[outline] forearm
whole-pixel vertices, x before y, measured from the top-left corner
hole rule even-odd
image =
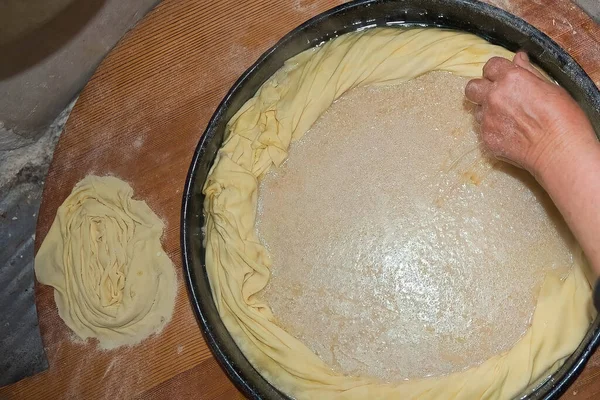
[[[590,141],[577,144],[564,149],[552,159],[544,169],[535,175],[539,182],[549,194],[584,251],[587,258],[597,275],[600,275],[600,143],[595,139]]]

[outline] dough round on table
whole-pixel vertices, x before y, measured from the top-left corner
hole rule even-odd
[[[162,249],[160,241],[164,225],[144,201],[132,200],[133,190],[128,184],[114,177],[88,176],[77,184],[69,196],[59,208],[55,219],[35,258],[35,271],[38,282],[55,287],[54,295],[60,316],[71,329],[82,339],[92,337],[97,339],[101,348],[109,349],[124,345],[134,345],[154,333],[160,332],[172,317],[177,289],[177,278],[171,261]]]
[[[206,267],[216,305],[227,328],[244,354],[263,376],[282,391],[300,399],[379,399],[388,398],[411,399],[504,399],[513,397],[541,378],[573,352],[585,334],[593,315],[590,299],[591,289],[584,273],[587,267],[581,254],[576,254],[575,266],[564,280],[550,273],[543,283],[530,329],[510,351],[491,358],[479,366],[447,376],[386,383],[371,378],[346,376],[334,371],[302,343],[277,325],[268,305],[257,296],[269,280],[271,259],[255,233],[258,181],[272,165],[280,165],[286,158],[291,141],[300,138],[333,101],[350,89],[366,85],[387,84],[409,80],[431,71],[447,71],[466,77],[480,77],[485,63],[493,56],[512,58],[515,54],[471,34],[434,28],[416,29],[377,28],[343,35],[319,47],[307,50],[290,59],[248,100],[228,123],[225,141],[217,156],[204,188],[206,221]]]

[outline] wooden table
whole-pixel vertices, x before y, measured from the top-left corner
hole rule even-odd
[[[40,327],[51,369],[0,390],[0,398],[36,399],[155,398],[233,399],[242,397],[222,372],[200,334],[182,277],[180,241],[180,211],[182,189],[193,151],[215,108],[237,77],[284,34],[309,18],[342,2],[338,0],[219,0],[165,0],[119,43],[114,51],[105,59],[81,94],[61,137],[46,182],[37,230],[36,246],[42,242],[59,206],[79,180],[90,173],[115,175],[129,182],[134,188],[136,198],[143,199],[166,223],[164,247],[175,264],[179,278],[179,290],[173,319],[160,336],[150,338],[138,346],[114,351],[99,352],[93,343],[79,343],[58,317],[51,288],[38,285],[36,294]],[[548,34],[574,55],[598,85],[600,81],[600,27],[568,0],[486,0],[520,16]],[[574,386],[567,393],[566,398],[588,399],[600,397],[600,355],[596,354]]]

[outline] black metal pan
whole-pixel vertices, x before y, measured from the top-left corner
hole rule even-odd
[[[341,5],[317,16],[293,30],[266,52],[236,82],[215,111],[195,151],[186,182],[182,208],[181,237],[184,270],[194,310],[205,338],[213,353],[229,377],[246,396],[253,399],[284,399],[288,398],[267,382],[250,364],[236,345],[219,317],[212,296],[205,266],[202,228],[204,224],[202,188],[223,139],[226,123],[269,77],[283,65],[284,61],[306,49],[344,33],[371,26],[409,25],[446,27],[471,32],[513,51],[522,49],[553,78],[569,92],[586,112],[596,131],[600,135],[600,93],[594,83],[568,53],[547,36],[521,19],[499,9],[474,0],[360,0]],[[525,389],[520,399],[557,399],[577,377],[600,342],[600,318],[596,318],[581,344],[558,371],[535,387]]]

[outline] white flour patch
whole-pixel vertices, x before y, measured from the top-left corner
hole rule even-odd
[[[133,147],[137,150],[140,149],[143,145],[145,141],[145,135],[140,135],[138,138],[137,137],[133,143]]]

